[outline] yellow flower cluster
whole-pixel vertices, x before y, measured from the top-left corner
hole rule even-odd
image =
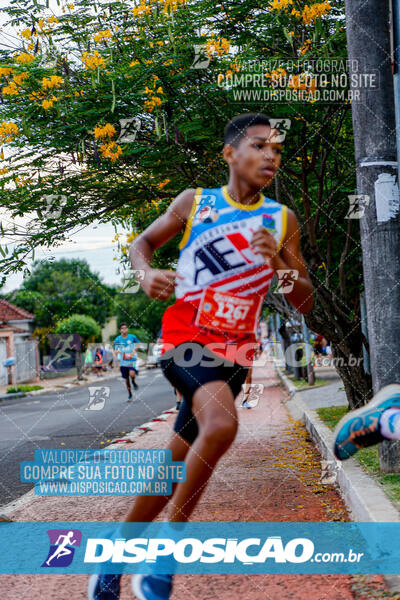
[[[278,84],[282,77],[286,77],[287,73],[285,69],[283,68],[278,68],[274,70],[273,70],[269,73],[265,73],[266,78],[271,80],[271,83],[276,84]]]
[[[118,145],[117,145],[115,141],[111,141],[100,146],[100,151],[103,158],[110,158],[112,162],[115,162],[119,157],[122,153],[122,148]]]
[[[311,77],[307,77],[301,74],[299,75],[291,75],[288,86],[295,90],[306,90],[311,94],[315,92],[317,88],[316,83],[316,79]]]
[[[309,39],[307,39],[302,46],[299,51],[301,55],[303,55],[310,51],[312,47],[312,41]]]
[[[132,9],[133,16],[136,17],[146,15],[151,13],[151,2],[157,3],[157,0],[140,0],[140,3]],[[185,4],[186,0],[159,0],[163,6],[161,11],[165,14],[169,14],[173,11],[177,10],[181,4]]]
[[[141,0],[140,4],[132,9],[133,16],[136,17],[145,15],[151,13],[151,9],[150,4],[145,4],[145,0]]]
[[[331,9],[331,4],[327,1],[322,2],[314,4],[310,6],[306,5],[304,7],[302,15],[304,23],[308,25],[312,23],[323,15],[328,13]]]
[[[103,126],[99,126],[95,127],[94,132],[95,137],[96,139],[103,138],[107,138],[107,137],[111,138],[116,134],[116,130],[114,126],[109,123],[107,123]]]
[[[8,85],[3,87],[2,89],[2,93],[4,96],[9,95],[9,96],[18,94],[18,88],[15,82],[10,82]]]
[[[43,108],[46,110],[53,107],[54,102],[58,101],[58,99],[54,96],[51,97],[51,98],[43,100],[42,103]]]
[[[94,128],[94,135],[96,139],[105,139],[109,138],[107,142],[103,143],[100,147],[100,151],[103,158],[110,158],[114,163],[122,153],[122,148],[110,139],[116,134],[116,129],[111,123],[107,123],[103,126],[98,126]]]
[[[7,67],[0,67],[0,77],[3,76],[7,77],[13,73],[15,71],[11,68]]]
[[[105,30],[97,32],[94,36],[94,39],[95,43],[99,43],[105,40],[112,38],[112,33],[109,28]]]
[[[128,235],[127,236],[126,240],[128,243],[132,243],[132,242],[139,234],[137,232],[133,232]]]
[[[8,173],[9,171],[10,170],[6,167],[2,168],[0,170],[0,175],[3,175]]]
[[[156,90],[157,83],[159,79],[154,73],[152,76],[154,89],[150,88],[146,86],[145,89],[145,93],[151,97],[145,101],[144,105],[144,109],[150,112],[154,111],[155,106],[160,106],[162,103],[162,99],[158,94],[164,94],[163,89],[159,84]]]
[[[170,181],[170,179],[166,178],[166,179],[158,184],[158,188],[161,189],[163,189]]]
[[[31,30],[28,28],[19,33],[21,36],[28,40],[30,40],[32,36]]]
[[[63,83],[63,79],[60,77],[54,75],[49,78],[45,77],[42,80],[42,87],[45,89],[52,89],[56,87],[58,87]]]
[[[16,61],[21,64],[29,64],[35,60],[35,57],[32,55],[28,53],[22,53],[16,56]]]
[[[216,39],[208,39],[206,43],[206,54],[211,58],[215,54],[221,56],[229,51],[230,43],[227,39],[222,37],[220,40]]]
[[[273,1],[269,4],[271,9],[279,10],[283,10],[288,9],[289,5],[293,5],[293,0],[271,0]]]
[[[52,23],[57,23],[58,21],[58,19],[54,16],[52,16],[48,18],[47,17],[46,22],[51,24]]]
[[[162,12],[166,14],[170,13],[177,10],[180,4],[185,4],[185,0],[163,0],[163,7]]]
[[[0,124],[0,143],[8,142],[12,142],[15,137],[19,134],[19,130],[17,125],[15,123],[9,122],[3,122],[1,123]]]
[[[92,54],[94,55],[90,55],[88,52],[84,52],[81,59],[87,69],[95,70],[97,68],[105,68],[105,62],[102,56],[101,56],[97,50]]]

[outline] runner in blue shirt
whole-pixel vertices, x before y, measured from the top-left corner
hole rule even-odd
[[[126,323],[122,323],[120,326],[120,334],[115,338],[113,347],[117,354],[117,358],[120,362],[120,368],[121,374],[125,381],[128,392],[128,402],[132,401],[133,398],[131,389],[130,380],[132,380],[132,384],[135,390],[139,388],[136,382],[136,374],[138,374],[137,363],[137,356],[135,351],[135,347],[140,341],[135,334],[128,334],[128,327]]]

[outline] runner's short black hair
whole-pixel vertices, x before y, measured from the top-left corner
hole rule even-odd
[[[124,326],[128,327],[127,323],[123,322],[122,322],[119,327],[120,328]]]
[[[246,113],[234,117],[226,126],[224,132],[224,145],[229,144],[235,147],[237,147],[246,134],[247,128],[257,125],[270,125],[270,120],[265,114],[259,113]]]

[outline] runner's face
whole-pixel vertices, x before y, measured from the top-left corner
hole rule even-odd
[[[120,332],[123,337],[125,337],[126,336],[128,332],[128,328],[126,326],[122,326],[120,329]]]
[[[269,185],[280,165],[281,161],[281,153],[282,145],[274,141],[278,134],[277,130],[271,128],[265,125],[258,125],[247,128],[245,137],[240,142],[239,146],[233,149],[229,163],[233,167],[240,178],[248,182],[252,187],[261,188]]]

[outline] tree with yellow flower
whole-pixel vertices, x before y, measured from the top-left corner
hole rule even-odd
[[[20,268],[33,248],[61,241],[74,229],[98,219],[112,222],[130,232],[139,233],[167,207],[175,195],[187,187],[220,185],[226,181],[227,167],[221,157],[223,126],[232,116],[250,110],[292,122],[286,137],[282,170],[276,186],[267,192],[294,209],[301,224],[305,254],[317,291],[315,308],[307,317],[309,326],[335,343],[337,330],[347,331],[353,354],[361,353],[361,334],[358,320],[361,273],[359,260],[358,229],[346,221],[347,195],[355,192],[351,113],[351,103],[345,98],[327,102],[317,98],[326,90],[336,92],[333,66],[325,72],[314,67],[319,62],[346,57],[344,1],[269,0],[261,7],[253,3],[232,2],[227,6],[192,0],[190,5],[184,0],[136,0],[133,5],[112,0],[96,14],[91,0],[79,0],[55,18],[39,3],[33,4],[28,18],[19,2],[11,0],[8,18],[20,31],[15,48],[0,51],[0,151],[10,146],[0,163],[0,204],[16,215],[40,212],[44,217],[40,228],[29,228],[12,250],[0,263],[3,274]],[[58,219],[46,218],[46,196],[57,193],[65,199]],[[156,255],[157,265],[172,265],[178,253],[173,240]],[[363,375],[354,368],[354,380],[363,394]],[[280,101],[273,98],[273,91],[283,95]],[[7,158],[12,153],[18,160]]]

